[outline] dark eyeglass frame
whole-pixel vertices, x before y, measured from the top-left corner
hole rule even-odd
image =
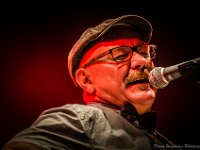
[[[132,52],[137,52],[137,53],[139,52],[139,48],[141,48],[143,46],[147,46],[152,52],[152,56],[150,53],[150,58],[146,58],[149,59],[154,59],[156,55],[157,45],[153,44],[143,44],[141,45],[140,45],[136,47],[123,46],[117,47],[110,49],[107,51],[100,54],[92,59],[81,67],[81,68],[85,68],[90,65],[96,62],[96,60],[97,60],[109,54],[111,54],[112,58],[112,60],[118,64],[124,62],[128,61],[129,59],[126,60],[116,61],[114,57],[113,56],[113,50],[117,49],[118,48],[126,48],[126,47],[131,49],[132,51],[131,55],[134,53]]]

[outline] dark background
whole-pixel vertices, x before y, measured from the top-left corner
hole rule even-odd
[[[41,112],[49,108],[63,105],[67,103],[83,103],[81,90],[73,85],[68,73],[67,66],[67,55],[73,45],[85,29],[99,23],[105,19],[112,18],[127,14],[135,14],[143,16],[151,22],[154,30],[151,42],[158,45],[157,57],[155,61],[156,66],[160,66],[165,67],[189,60],[200,56],[199,19],[199,10],[197,2],[193,1],[182,2],[164,1],[157,2],[153,1],[150,2],[142,0],[101,1],[81,2],[68,0],[68,2],[34,2],[1,3],[0,8],[0,60],[1,64],[0,79],[0,147],[1,147],[18,132],[32,124]],[[157,128],[162,133],[168,138],[178,145],[190,144],[193,145],[200,145],[199,133],[200,119],[199,113],[200,107],[200,84],[197,84],[197,75],[178,79],[170,83],[166,88],[158,91],[158,96],[153,109],[159,112]]]

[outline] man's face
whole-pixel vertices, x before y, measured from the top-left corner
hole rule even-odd
[[[111,54],[101,57],[102,61],[97,61],[89,65],[85,68],[90,75],[90,79],[95,89],[95,99],[99,99],[107,103],[111,103],[117,106],[122,107],[123,103],[127,101],[131,103],[135,106],[139,113],[143,113],[145,111],[149,111],[155,99],[156,95],[156,89],[151,87],[147,79],[148,72],[154,67],[153,62],[149,59],[145,58],[142,53],[133,52],[131,57],[129,61],[126,61],[118,64],[115,62],[108,61],[112,58]],[[96,46],[92,47],[83,59],[82,58],[81,65],[82,65],[88,62],[100,54],[109,50],[110,49],[121,46],[136,47],[145,43],[138,38],[126,38],[122,39],[114,40],[103,42],[99,42]]]

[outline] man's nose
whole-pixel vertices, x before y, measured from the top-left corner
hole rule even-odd
[[[131,68],[135,70],[140,70],[145,68],[147,64],[148,59],[137,53],[138,52],[133,52],[133,54],[131,60]]]

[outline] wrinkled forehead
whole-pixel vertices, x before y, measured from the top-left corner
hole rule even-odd
[[[93,58],[106,51],[115,47],[122,46],[127,46],[134,47],[134,45],[138,45],[138,43],[142,43],[141,39],[142,39],[141,35],[134,29],[128,26],[116,26],[111,29],[105,34],[102,37],[88,45],[84,51],[84,53],[82,56],[79,67]]]

